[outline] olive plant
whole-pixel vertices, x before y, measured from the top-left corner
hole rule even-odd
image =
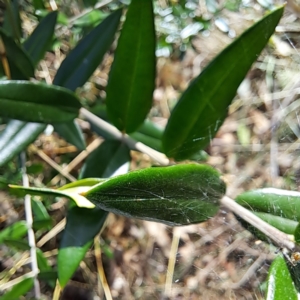
[[[44,280],[53,288],[57,277],[61,288],[65,287],[93,242],[94,237],[101,231],[109,212],[132,218],[164,223],[170,226],[186,225],[204,222],[216,215],[221,205],[226,206],[240,218],[250,231],[258,230],[263,238],[268,236],[285,254],[285,259],[280,254],[271,266],[266,299],[296,299],[299,284],[294,275],[297,268],[297,243],[299,239],[299,193],[272,189],[248,191],[238,196],[235,202],[226,195],[226,186],[219,172],[209,165],[194,163],[176,164],[181,161],[192,161],[193,156],[205,149],[216,134],[226,118],[229,107],[241,82],[268,42],[282,16],[284,8],[279,7],[270,12],[241,35],[207,65],[182,94],[172,112],[165,129],[157,128],[147,117],[152,104],[156,73],[156,36],[152,0],[132,0],[128,7],[115,10],[83,37],[64,59],[57,71],[52,84],[34,81],[36,67],[53,41],[53,36],[57,22],[57,12],[52,12],[43,18],[30,36],[24,42],[18,30],[1,29],[2,55],[0,90],[0,115],[7,123],[0,135],[0,166],[5,165],[25,149],[51,124],[60,135],[81,150],[86,149],[81,130],[73,119],[80,117],[90,122],[105,141],[90,154],[82,168],[78,180],[56,189],[30,187],[23,181],[23,186],[10,185],[10,191],[21,196],[30,195],[65,197],[70,199],[65,228],[60,243],[57,260],[57,272],[50,268],[42,251],[31,245],[38,262],[38,269],[13,287],[0,299],[10,299],[26,293],[34,284],[38,299],[38,279]],[[99,65],[110,48],[117,34],[119,34],[106,90],[105,109],[100,117],[85,108],[75,89],[84,85]],[[161,166],[129,172],[130,153],[132,149],[147,153]],[[31,225],[20,220],[0,233],[0,243],[19,239],[32,230]],[[31,204],[40,213],[42,225],[49,229],[49,215],[40,207],[42,203],[35,200]],[[11,19],[16,29],[20,28],[16,12]],[[10,13],[18,11],[12,3]],[[120,20],[123,15],[125,19],[120,30]]]

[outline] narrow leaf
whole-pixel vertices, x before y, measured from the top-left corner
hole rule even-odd
[[[83,134],[79,126],[75,120],[71,120],[73,121],[66,122],[64,123],[54,124],[54,130],[62,137],[68,142],[76,147],[79,151],[83,151],[85,148],[85,142]]]
[[[288,268],[283,257],[278,255],[271,265],[269,272],[268,279],[268,284],[266,296],[266,300],[283,300],[281,299],[298,300],[297,293],[294,285]]]
[[[15,156],[23,150],[37,138],[39,134],[45,131],[46,125],[39,123],[27,123],[22,121],[16,120],[10,120],[7,124],[4,130],[0,135],[0,166],[4,165],[8,162]]]
[[[300,192],[284,190],[272,188],[265,188],[256,190],[248,191],[240,195],[236,198],[236,202],[252,211],[257,212],[263,212],[271,214],[292,220],[299,222],[300,220]]]
[[[112,43],[119,24],[120,18],[122,14],[122,10],[118,10],[109,16],[86,36],[79,43],[71,52],[63,62],[57,72],[53,82],[54,84],[62,86],[74,91],[77,88],[83,85],[89,78],[101,62],[105,53],[106,53]]]
[[[4,19],[2,28],[3,28],[6,33],[10,36],[14,38],[14,40],[19,41],[22,35],[21,21],[20,17],[20,13],[19,0],[12,0],[8,2],[6,2],[6,8],[4,14]]]
[[[152,105],[153,94],[155,82],[155,33],[152,0],[132,0],[129,6],[126,17],[118,43],[110,73],[107,88],[107,97],[106,101],[107,105],[107,111],[110,121],[120,130],[130,133],[136,130],[142,123],[146,117]]]
[[[96,176],[96,174],[102,174],[101,177],[107,178],[128,172],[130,163],[130,150],[126,145],[119,141],[106,140],[95,150],[90,154],[85,163],[81,171],[80,178],[86,178]]]
[[[50,123],[70,121],[77,117],[81,106],[76,95],[68,90],[57,86],[40,83],[35,83],[27,81],[19,81],[9,80],[7,81],[0,81],[0,116],[9,118],[22,120],[32,122]]]
[[[2,230],[1,229],[0,236],[0,244],[4,242],[5,239],[19,239],[23,237],[27,234],[27,225],[25,221],[19,221],[17,222],[16,222]]]
[[[58,268],[60,284],[64,286],[74,273],[93,239],[100,231],[104,224],[108,213],[100,208],[88,209],[75,207],[68,210],[67,225],[63,235],[58,256]],[[108,177],[119,172],[128,172],[130,158],[129,149],[119,141],[105,141],[101,146],[89,155],[81,172],[81,177],[93,176]],[[88,178],[80,180],[76,183],[69,184],[62,188],[66,191],[76,187],[78,183],[86,185],[94,183],[93,179]],[[103,180],[99,182],[105,182]]]
[[[215,169],[206,165],[187,164],[160,168],[150,168],[132,172],[112,178],[91,188],[87,191],[80,194],[86,197],[97,206],[105,210],[129,217],[138,218],[151,221],[161,222],[172,226],[199,223],[213,217],[218,211],[220,198],[224,195],[226,187],[219,174]]]
[[[77,193],[79,193],[87,190],[91,188],[89,187],[79,187],[75,190],[71,188],[72,189],[67,189],[62,191],[58,190],[51,189],[45,188],[23,187],[24,186],[9,185],[11,193],[16,194],[19,196],[25,196],[26,194],[43,196],[47,195],[57,197],[65,197],[69,199],[74,201],[79,207],[92,208],[96,206],[93,204],[88,200],[84,197]]]
[[[7,35],[4,31],[0,29],[0,35],[2,39],[5,49],[5,54],[7,57],[9,65],[12,78],[17,79],[29,79],[30,77],[34,77],[34,67],[32,62],[27,53],[18,45],[16,43],[13,38]],[[4,75],[3,67],[1,63],[0,65],[1,66],[0,73],[3,77]]]
[[[32,62],[36,66],[38,63],[44,56],[46,52],[51,45],[55,28],[57,17],[58,12],[56,11],[50,13],[44,18],[40,21],[38,25],[29,37],[23,44],[23,46],[26,51],[31,58]]]
[[[17,284],[13,286],[11,290],[7,292],[2,296],[1,295],[0,300],[14,300],[19,299],[19,297],[23,296],[33,288],[34,281],[33,278],[25,278],[24,280]]]
[[[177,160],[182,160],[187,158],[196,152],[206,147],[211,141],[222,124],[227,115],[228,108],[236,93],[238,87],[246,75],[252,64],[266,45],[281,17],[283,12],[283,7],[280,7],[269,14],[251,27],[216,57],[203,71],[198,77],[194,79],[188,88],[182,95],[171,115],[164,133],[163,142],[164,151],[168,157],[174,158]],[[117,84],[113,86],[116,88]]]

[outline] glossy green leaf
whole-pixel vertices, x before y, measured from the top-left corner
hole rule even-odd
[[[0,300],[18,300],[19,298],[19,297],[23,296],[33,288],[34,282],[33,278],[26,278],[25,276],[25,279],[19,283],[13,286],[11,290],[7,292],[2,296],[1,295]]]
[[[75,120],[74,120],[67,122],[58,124],[54,124],[54,130],[62,137],[68,142],[76,147],[79,151],[83,151],[85,148],[85,142],[83,134],[79,126]]]
[[[21,21],[20,17],[20,13],[19,0],[12,0],[7,2],[6,3],[6,8],[4,12],[4,18],[2,27],[7,34],[12,37],[17,41],[19,41],[22,35]]]
[[[4,165],[11,160],[14,156],[18,154],[23,150],[36,139],[39,135],[41,133],[46,129],[46,125],[39,123],[27,123],[22,121],[16,120],[10,120],[7,124],[5,129],[0,135],[0,166]]]
[[[5,239],[19,239],[24,237],[27,233],[27,225],[25,221],[18,221],[0,231],[0,244],[4,243]]]
[[[272,188],[265,188],[263,189],[254,190],[243,193],[236,198],[236,202],[241,205],[252,211],[257,212],[263,212],[278,216],[299,222],[300,220],[300,192],[284,190]]]
[[[29,37],[23,44],[24,48],[30,57],[36,67],[38,63],[44,56],[47,51],[51,45],[55,28],[57,17],[58,12],[55,11],[50,13],[44,18],[40,21],[38,25]]]
[[[283,12],[283,7],[280,7],[266,16],[246,31],[215,58],[203,71],[198,77],[193,80],[188,88],[182,95],[177,104],[172,112],[163,136],[163,148],[167,156],[180,160],[186,159],[196,152],[206,147],[210,142],[222,124],[227,115],[228,108],[236,93],[238,87],[246,75],[252,64],[266,45],[281,17]]]
[[[5,51],[8,61],[12,78],[17,79],[29,79],[30,77],[34,77],[34,67],[32,62],[27,53],[18,45],[16,43],[13,38],[7,35],[4,31],[0,29],[0,35],[2,39],[5,49]],[[4,74],[3,67],[0,63],[1,68],[0,73],[3,77]]]
[[[279,254],[272,263],[269,271],[268,280],[268,285],[266,295],[266,300],[284,300],[282,299],[296,300],[298,299],[296,290],[294,285],[288,268],[283,257]]]
[[[92,209],[86,209],[77,207],[73,207],[68,211],[67,222],[60,245],[58,256],[58,276],[60,284],[63,288],[65,286],[76,270],[79,265],[80,261],[84,258],[85,254],[92,243],[92,239],[99,233],[106,219],[108,213],[98,208]]]
[[[271,214],[258,212],[254,212],[255,216],[256,215],[269,224],[283,232],[287,233],[288,234],[294,234],[295,231],[298,224],[298,222],[288,219],[277,216],[275,216]]]
[[[96,174],[101,174],[102,177],[106,178],[114,176],[128,172],[130,164],[131,157],[129,148],[123,143],[119,141],[106,140],[96,149],[89,155],[86,161],[81,170],[80,178],[86,178],[96,176]]]
[[[217,171],[210,166],[204,165],[189,164],[187,165],[179,165],[168,167],[159,167],[140,170],[132,172],[112,178],[91,188],[87,191],[80,194],[86,197],[96,205],[104,210],[129,217],[138,218],[151,221],[161,222],[172,226],[199,223],[213,217],[217,212],[219,208],[219,201],[224,194],[226,188]]]
[[[100,22],[101,21],[106,17],[107,17],[107,14],[102,12],[101,10],[95,10],[97,9],[93,10],[79,18],[75,20],[74,25],[74,26],[83,27],[88,27],[93,26]]]
[[[102,61],[104,55],[108,50],[112,43],[119,24],[120,18],[122,14],[122,10],[117,10],[108,17],[79,42],[79,44],[73,49],[62,63],[55,76],[53,83],[57,85],[63,86],[73,91],[84,84],[89,78]]]
[[[67,89],[60,87],[39,83],[35,83],[27,81],[20,81],[8,80],[6,81],[0,81],[0,116],[9,118],[22,120],[32,122],[50,123],[70,121],[77,117],[81,106],[76,95]]]
[[[155,33],[152,0],[132,0],[129,6],[126,17],[114,56],[114,60],[110,71],[108,83],[106,90],[107,94],[106,102],[107,106],[107,111],[110,121],[120,130],[129,133],[133,132],[142,124],[148,113],[152,105],[153,94],[155,83]]]

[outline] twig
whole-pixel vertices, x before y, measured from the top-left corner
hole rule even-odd
[[[124,141],[130,149],[139,151],[148,155],[153,159],[157,161],[160,165],[162,165],[166,166],[170,164],[170,162],[168,158],[163,154],[151,148],[140,142],[135,141],[126,134],[122,134],[117,128],[105,121],[95,115],[84,108],[81,108],[80,111],[81,115],[87,120],[102,129],[116,139]]]
[[[288,235],[280,231],[274,227],[270,225],[255,215],[250,211],[243,207],[237,203],[232,199],[226,196],[221,199],[221,204],[250,224],[259,230],[263,233],[274,242],[277,246],[281,248],[285,248],[294,253],[296,247],[295,242],[291,241]]]
[[[65,177],[72,182],[72,181],[76,181],[76,178],[71,175],[63,170],[64,169],[60,166],[50,158],[41,150],[40,150],[35,146],[32,143],[31,148],[36,154],[37,154],[52,167]]]
[[[86,150],[83,151],[70,162],[66,167],[62,169],[62,172],[67,173],[68,173],[71,171],[80,163],[94,150],[100,145],[102,139],[100,138],[96,138],[91,144],[87,146]],[[60,176],[58,173],[50,182],[50,184],[54,186],[55,185],[57,184],[60,178]]]
[[[174,228],[173,229],[173,235],[170,253],[168,264],[166,279],[165,288],[165,296],[170,297],[171,297],[172,286],[173,280],[174,271],[176,262],[176,257],[179,243],[180,237],[180,228],[176,227]]]
[[[100,234],[94,238],[94,249],[97,266],[98,275],[102,285],[104,291],[105,297],[108,300],[113,300],[110,289],[108,285],[107,281],[103,267],[102,259],[101,255],[100,240]]]
[[[39,272],[37,260],[36,250],[35,237],[34,232],[32,227],[33,221],[32,211],[31,204],[31,198],[28,194],[25,197],[25,204],[24,202],[25,209],[25,213],[27,225],[28,233],[28,242],[30,247],[31,267],[33,273],[34,283],[35,298],[40,300],[41,295],[39,282],[37,276]],[[29,187],[29,182],[28,177],[26,171],[26,155],[24,151],[20,154],[21,165],[22,169],[22,178],[23,186],[25,187]]]

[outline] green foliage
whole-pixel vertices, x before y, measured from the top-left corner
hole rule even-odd
[[[154,13],[151,0],[132,0],[128,8],[125,21],[121,30],[109,76],[105,109],[110,120],[123,134],[121,140],[116,140],[116,135],[95,121],[105,141],[88,156],[80,172],[80,180],[57,189],[23,187],[11,185],[11,189],[20,196],[28,194],[43,196],[66,197],[70,199],[66,227],[62,235],[57,261],[57,272],[52,269],[41,250],[36,253],[40,271],[39,278],[54,288],[56,277],[63,288],[67,284],[105,223],[108,212],[145,220],[160,222],[172,226],[199,223],[213,217],[218,212],[221,198],[225,195],[226,187],[218,172],[208,165],[189,164],[150,168],[129,172],[130,150],[135,148],[135,142],[130,142],[126,133],[130,133],[131,137],[159,151],[163,150],[168,157],[178,160],[199,158],[226,118],[228,109],[239,85],[273,33],[283,13],[283,7],[275,9],[245,32],[213,60],[199,76],[195,78],[183,94],[172,112],[165,130],[155,127],[146,117],[151,107],[155,82],[155,54],[157,38],[154,26]],[[94,28],[82,38],[61,64],[54,78],[53,85],[28,80],[33,77],[38,64],[52,44],[58,13],[54,12],[46,15],[24,43],[19,43],[22,39],[16,1],[9,7],[14,16],[7,20],[11,26],[11,30],[0,30],[0,34],[5,48],[4,55],[9,67],[2,65],[0,75],[10,80],[0,80],[0,116],[7,121],[7,125],[0,135],[0,166],[4,165],[29,145],[51,123],[59,134],[82,151],[86,146],[81,130],[75,123],[82,105],[75,90],[84,85],[102,61],[112,44],[119,27],[123,9],[116,10],[100,23],[104,15],[92,13],[76,23],[78,27],[86,23]],[[295,241],[299,242],[299,193],[274,190],[249,191],[237,197],[237,203],[250,209],[262,219],[282,231],[295,236]],[[283,259],[279,256],[274,262],[270,270],[267,299],[283,299],[284,295],[295,296],[292,279]],[[22,221],[15,223],[0,233],[0,242],[19,249],[29,249],[28,243],[22,240],[27,231],[27,225]],[[33,198],[32,203],[34,215],[33,229],[46,231],[52,227],[52,220],[43,203]],[[33,279],[24,279],[0,299],[13,299],[25,294],[32,287]],[[173,13],[181,15],[186,1],[181,1],[172,6]],[[45,9],[43,1],[34,1],[35,9]],[[93,114],[90,123],[97,117]]]
[[[294,285],[288,268],[283,257],[280,255],[278,255],[271,265],[269,272],[266,299],[274,300],[289,299],[294,300],[298,299],[296,290]]]

